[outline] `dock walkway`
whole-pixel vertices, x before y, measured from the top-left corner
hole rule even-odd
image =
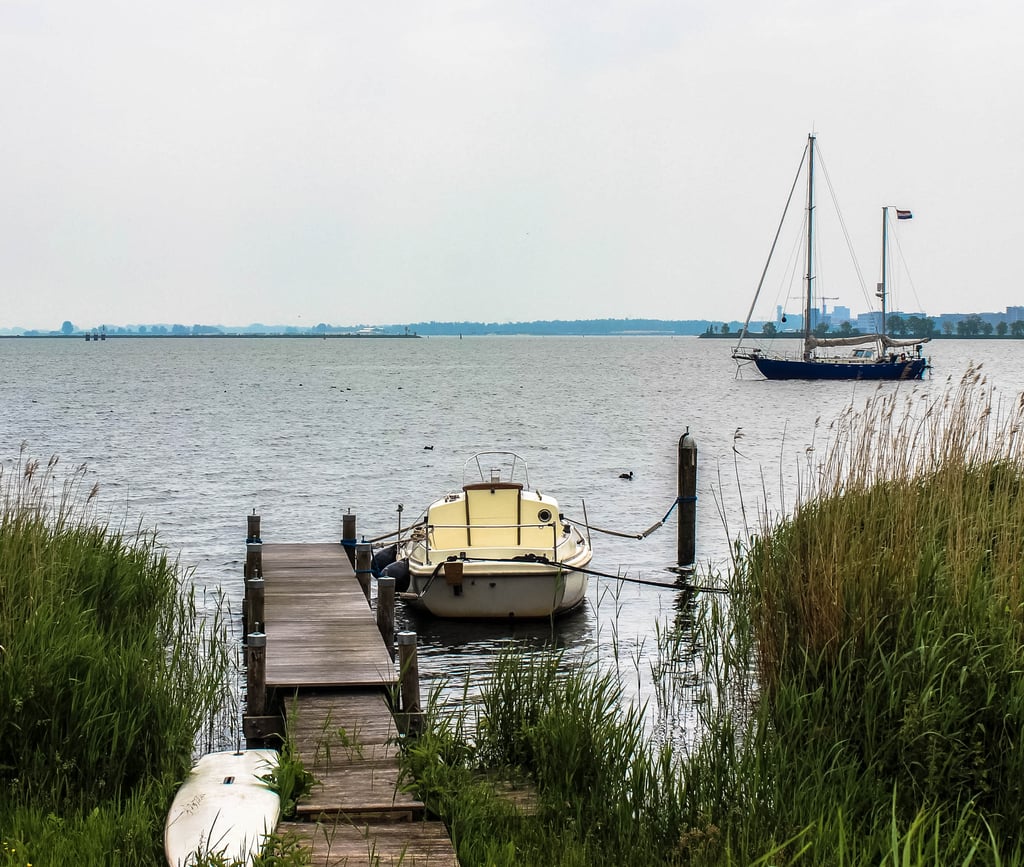
[[[338,543],[263,544],[261,557],[264,586],[265,677],[267,695],[280,706],[289,733],[305,766],[318,781],[310,794],[299,800],[296,819],[279,823],[278,833],[292,833],[312,850],[312,864],[320,867],[404,865],[408,867],[458,867],[457,857],[444,824],[425,820],[423,803],[399,788],[398,733],[388,700],[398,689],[398,672],[344,548]]]

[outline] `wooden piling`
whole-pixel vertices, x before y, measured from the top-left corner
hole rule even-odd
[[[417,650],[417,636],[415,632],[403,631],[397,634],[400,670],[400,693],[403,712],[407,714],[419,714],[421,710]]]
[[[247,516],[247,542],[257,542],[261,541],[260,536],[260,528],[261,518],[253,509],[253,513]]]
[[[393,661],[395,657],[394,646],[395,600],[395,577],[381,576],[377,581],[377,624],[384,642]]]
[[[261,632],[252,632],[247,637],[246,657],[247,671],[247,691],[246,716],[264,716],[266,711],[266,634]]]
[[[246,541],[246,557],[244,569],[244,576],[246,579],[256,577],[262,577],[262,543],[258,541]]]
[[[351,565],[355,566],[355,552],[357,539],[356,534],[356,516],[348,512],[342,516],[342,536],[341,543],[349,559]]]
[[[369,602],[371,597],[372,553],[371,545],[366,543],[356,545],[355,564],[355,572],[357,580],[365,595],[367,602]]]
[[[696,487],[697,467],[697,445],[688,428],[678,442],[678,524],[677,547],[677,564],[680,569],[692,566],[695,562]]]
[[[262,577],[246,578],[245,587],[245,594],[247,618],[245,635],[250,632],[259,633],[264,632],[265,582]]]

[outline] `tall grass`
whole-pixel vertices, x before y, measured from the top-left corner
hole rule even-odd
[[[894,397],[875,401],[863,415],[849,414],[837,427],[835,445],[793,518],[753,539],[743,576],[753,613],[760,683],[767,693],[763,723],[781,738],[799,736],[805,771],[823,777],[849,776],[844,786],[860,797],[846,806],[849,820],[864,820],[890,800],[895,820],[910,825],[921,809],[935,810],[939,823],[959,823],[967,807],[985,822],[970,822],[976,834],[990,833],[998,843],[1015,839],[1024,811],[1024,678],[1024,613],[1021,578],[1024,561],[1024,498],[1019,497],[1023,466],[1020,435],[1024,406],[1000,407],[975,370],[959,386],[934,404],[900,412]]]
[[[55,458],[45,467],[23,455],[17,464],[0,470],[0,785],[0,864],[153,864],[161,862],[162,825],[172,793],[189,769],[200,728],[229,704],[227,639],[218,616],[209,621],[198,618],[189,580],[159,546],[154,534],[140,530],[130,534],[104,525],[92,513],[96,489],[85,490],[85,467],[71,470],[61,482]]]
[[[495,667],[472,739],[441,724],[410,749],[428,802],[450,822],[462,864],[869,865],[1024,864],[1019,828],[1024,824],[1024,508],[1021,442],[1024,403],[1000,405],[976,369],[935,401],[914,391],[880,394],[861,411],[846,413],[831,427],[823,454],[804,477],[792,515],[764,517],[757,531],[739,543],[727,595],[702,598],[691,632],[658,633],[663,658],[654,673],[683,672],[688,682],[655,690],[659,702],[677,704],[685,693],[692,698],[700,734],[681,750],[645,741],[638,710],[623,707],[616,681],[596,667],[565,666],[561,657],[501,657]],[[535,789],[534,809],[526,811],[498,796],[497,773]],[[700,656],[690,666],[678,662],[687,649]]]

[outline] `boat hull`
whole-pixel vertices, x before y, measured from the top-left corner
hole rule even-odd
[[[444,575],[444,570],[423,572],[411,566],[409,601],[415,606],[437,617],[473,619],[536,619],[563,615],[577,608],[584,601],[588,584],[586,572],[550,567],[526,569],[523,564],[485,562],[463,564],[461,579],[453,581]]]
[[[166,820],[164,836],[165,853],[169,867],[186,867],[213,856],[219,856],[227,863],[250,865],[260,853],[266,838],[274,832],[280,812],[280,798],[263,778],[277,766],[279,757],[275,750],[255,749],[237,752],[226,751],[207,754],[201,757],[175,796]]]
[[[758,357],[754,358],[757,369],[769,380],[843,380],[892,381],[921,379],[928,366],[925,358],[911,358],[904,361],[861,362],[816,360],[812,361]]]

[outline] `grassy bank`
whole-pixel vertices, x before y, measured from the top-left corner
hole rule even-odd
[[[213,721],[229,706],[227,641],[220,624],[198,617],[189,582],[148,532],[128,533],[105,526],[91,513],[94,491],[84,489],[84,468],[70,471],[59,482],[55,460],[45,467],[25,458],[0,472],[0,773],[0,865],[152,865],[162,863],[162,827],[173,792],[189,768],[202,721]]]
[[[474,718],[435,707],[427,735],[407,750],[408,764],[430,806],[449,822],[463,864],[876,865],[1024,864],[1018,830],[1024,822],[1024,634],[1021,580],[1024,539],[1020,404],[1000,408],[977,371],[933,402],[899,390],[839,419],[827,432],[829,443],[801,488],[800,500],[786,520],[768,516],[740,545],[727,596],[705,599],[692,632],[663,636],[663,652],[704,675],[691,694],[701,718],[700,733],[686,750],[659,746],[643,736],[638,711],[623,706],[617,682],[598,665],[563,667],[560,657],[503,656]]]

